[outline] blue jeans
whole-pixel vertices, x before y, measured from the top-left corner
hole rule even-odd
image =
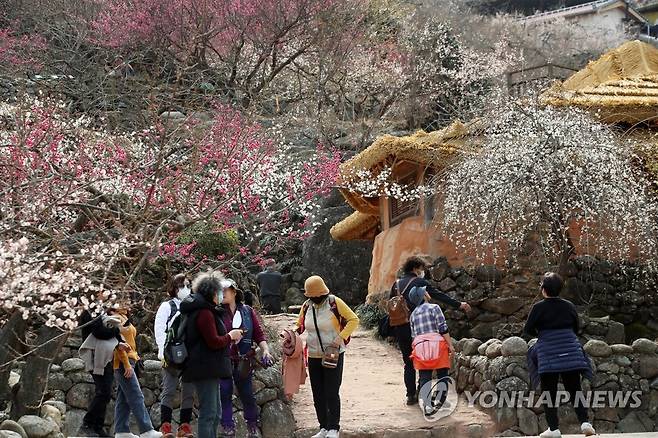
[[[117,382],[117,397],[115,409],[115,433],[130,433],[129,421],[131,412],[133,414],[137,422],[140,434],[154,429],[148,412],[144,402],[144,397],[138,380],[134,370],[134,362],[130,361],[133,366],[133,373],[130,379],[124,378],[124,368],[122,364],[119,369],[115,370],[115,379]]]
[[[198,398],[199,405],[198,432],[197,438],[216,438],[220,417],[221,404],[220,399],[220,378],[193,382]]]

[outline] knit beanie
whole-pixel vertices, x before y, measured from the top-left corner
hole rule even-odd
[[[409,293],[409,300],[414,306],[418,306],[424,302],[426,293],[426,287],[424,286],[422,287],[413,287]]]

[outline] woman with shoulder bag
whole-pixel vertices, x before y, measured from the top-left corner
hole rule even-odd
[[[155,337],[158,348],[158,359],[163,362],[160,400],[161,424],[160,430],[166,438],[174,438],[172,423],[174,401],[180,379],[180,372],[173,368],[167,367],[164,358],[164,348],[168,332],[174,320],[180,316],[180,303],[191,294],[191,283],[185,274],[177,274],[168,282],[167,289],[169,299],[161,303],[156,314],[154,328]],[[189,383],[181,383],[181,403],[179,427],[176,436],[178,438],[191,438],[193,434],[190,424],[192,419],[194,400],[194,386]]]
[[[340,426],[340,397],[339,393],[342,380],[345,347],[349,340],[350,336],[359,324],[359,319],[343,300],[331,294],[323,279],[318,276],[310,276],[305,283],[305,295],[308,299],[302,306],[297,323],[297,333],[307,332],[308,368],[316,413],[321,430],[311,438],[338,438]]]
[[[221,423],[222,427],[222,436],[227,438],[236,437],[236,427],[233,415],[232,397],[234,383],[244,409],[244,417],[247,424],[248,438],[256,438],[260,437],[258,425],[258,412],[253,389],[253,364],[256,359],[255,345],[261,348],[262,364],[268,366],[273,365],[273,359],[270,353],[266,338],[255,310],[244,303],[244,293],[238,287],[234,280],[228,279],[221,282],[224,292],[222,306],[224,310],[223,321],[228,330],[230,328],[242,330],[243,336],[240,341],[231,343],[229,350],[232,367],[232,378],[220,379],[220,390],[222,405]]]

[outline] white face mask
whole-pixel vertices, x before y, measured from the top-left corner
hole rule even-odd
[[[179,288],[178,293],[177,291],[177,296],[181,301],[188,297],[190,295],[190,291],[189,287],[185,286],[186,287]]]
[[[222,289],[220,289],[217,294],[217,302],[218,304],[222,304],[224,298],[224,294]]]

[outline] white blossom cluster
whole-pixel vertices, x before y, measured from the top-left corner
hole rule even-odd
[[[437,183],[444,193],[443,226],[463,250],[480,256],[493,255],[512,263],[530,235],[539,235],[546,258],[553,261],[573,256],[576,246],[582,252],[610,260],[626,260],[636,257],[655,267],[658,248],[657,208],[645,177],[633,164],[636,159],[633,146],[610,128],[597,122],[581,110],[546,108],[500,101],[493,103],[483,118],[487,126],[479,153],[466,157],[446,173],[446,177]]]
[[[357,170],[353,175],[343,176],[341,184],[341,188],[345,189],[358,194],[364,197],[378,197],[382,196],[405,202],[418,200],[425,196],[429,196],[435,193],[435,189],[433,185],[404,184],[399,182],[394,178],[392,169],[389,167],[385,167],[379,171],[364,169]]]

